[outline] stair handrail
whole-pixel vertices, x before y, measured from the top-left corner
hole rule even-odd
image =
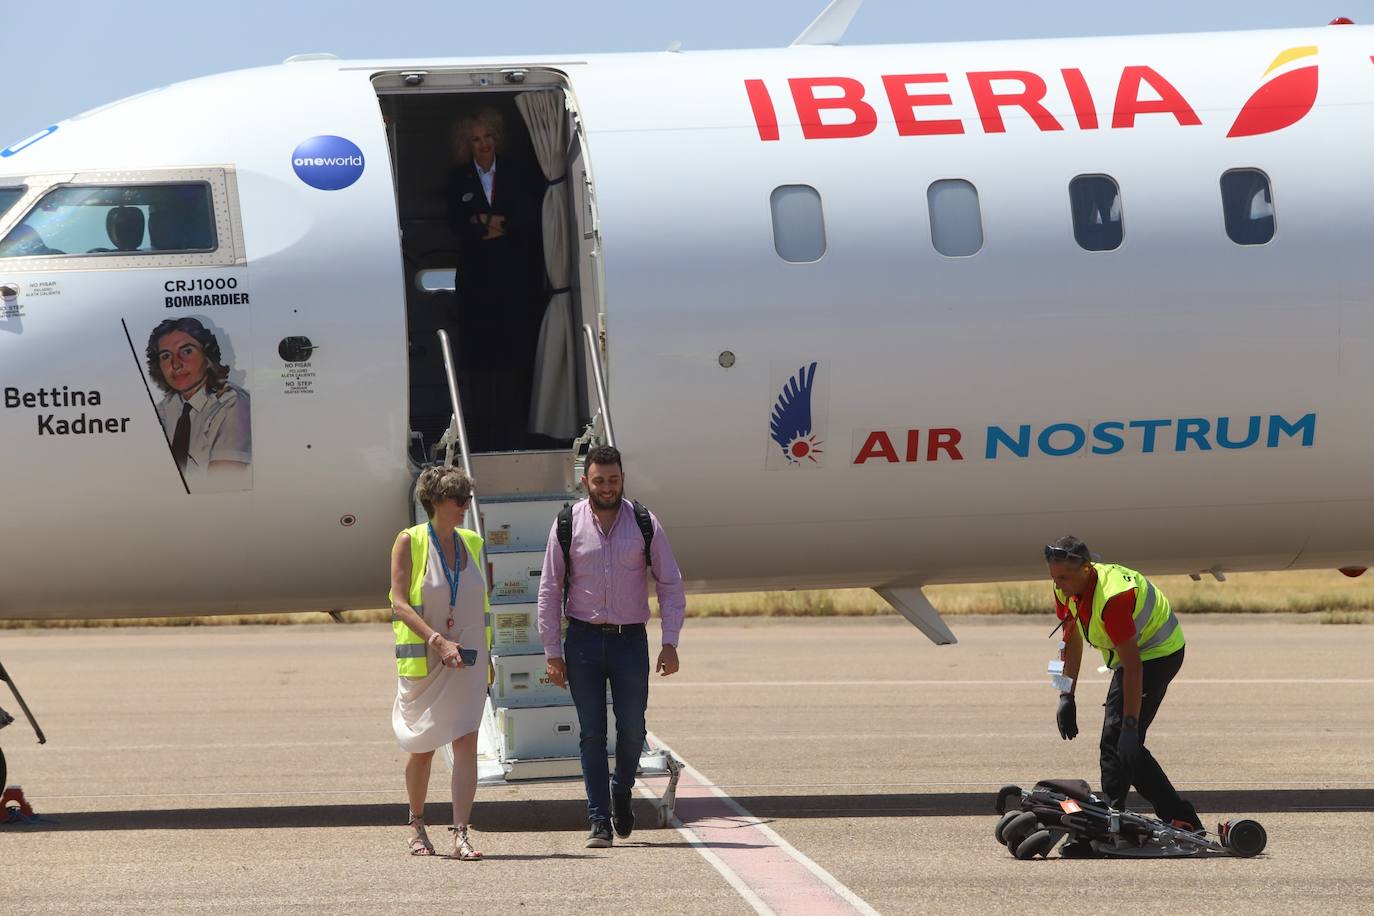
[[[440,342],[452,412],[449,432],[456,430],[463,469],[471,480],[473,476],[470,449],[459,397],[453,358],[449,335],[445,329],[438,329],[437,334]],[[468,512],[473,521],[474,529],[485,543],[485,532],[474,481]],[[445,466],[452,466],[451,446],[445,458]]]
[[[590,324],[583,323],[582,329],[587,340],[587,352],[591,367],[591,374],[595,381],[595,388],[601,417],[606,436],[606,444],[615,447],[616,444],[610,415],[606,390],[606,381],[603,375],[599,353],[600,341]]]

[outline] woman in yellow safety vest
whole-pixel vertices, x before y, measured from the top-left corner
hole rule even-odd
[[[1155,809],[1158,817],[1191,830],[1203,829],[1193,804],[1181,798],[1145,744],[1146,733],[1184,659],[1185,641],[1179,622],[1164,594],[1141,573],[1119,565],[1094,562],[1085,542],[1069,535],[1045,547],[1044,553],[1055,588],[1056,612],[1064,626],[1064,672],[1071,682],[1061,693],[1056,718],[1062,739],[1071,740],[1077,735],[1075,692],[1085,642],[1100,650],[1113,673],[1107,695],[1100,747],[1102,791],[1113,808],[1123,809],[1132,784]],[[1070,856],[1077,851],[1066,847],[1063,852]]]
[[[452,745],[453,857],[464,860],[480,859],[469,834],[469,820],[477,783],[477,737],[487,693],[488,645],[484,629],[488,598],[481,538],[474,532],[460,527],[471,499],[472,482],[460,468],[434,466],[421,473],[415,490],[430,520],[399,533],[391,553],[391,601],[398,685],[391,721],[399,744],[408,754],[405,773],[409,806],[410,854],[435,855],[434,848],[425,831],[424,808],[434,751],[446,744]]]

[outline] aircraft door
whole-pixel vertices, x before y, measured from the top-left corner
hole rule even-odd
[[[476,452],[505,452],[562,448],[580,432],[585,409],[578,369],[579,315],[584,297],[585,255],[596,235],[582,214],[590,199],[581,185],[587,168],[564,74],[532,68],[494,71],[433,71],[380,74],[373,79],[389,129],[404,264],[407,301],[412,457],[417,463],[433,459],[452,410],[436,334],[443,328],[454,341],[457,380],[470,442]]]

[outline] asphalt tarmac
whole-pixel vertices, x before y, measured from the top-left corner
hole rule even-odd
[[[486,912],[743,913],[774,912],[1368,912],[1374,893],[1374,629],[1281,617],[1186,618],[1187,657],[1147,743],[1208,824],[1236,815],[1254,816],[1268,828],[1269,849],[1255,860],[1017,862],[992,837],[996,788],[1055,776],[1097,779],[1096,735],[1106,679],[1085,659],[1078,740],[1059,739],[1045,666],[1053,651],[1049,618],[952,619],[960,645],[936,648],[900,619],[688,621],[681,650],[683,672],[652,684],[648,726],[700,776],[678,806],[684,829],[654,827],[648,801],[638,802],[640,829],[610,850],[584,850],[585,809],[580,782],[480,789],[473,823],[484,863],[407,857],[402,759],[388,724],[394,688],[388,627],[375,625],[0,631],[0,656],[50,737],[40,748],[22,720],[0,733],[12,783],[21,783],[42,820],[29,826],[0,826],[0,910],[6,913],[133,912],[414,912],[421,907]],[[431,825],[446,823],[447,772],[436,762],[429,807]],[[0,705],[19,712],[2,687]]]

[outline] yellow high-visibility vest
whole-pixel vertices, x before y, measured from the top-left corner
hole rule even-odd
[[[393,630],[395,637],[395,652],[398,677],[425,677],[428,673],[428,648],[424,640],[399,619],[393,619]],[[425,576],[429,551],[429,524],[422,524],[406,529],[403,533],[409,534],[411,546],[411,578],[407,603],[423,616],[423,601],[422,586]],[[475,571],[483,585],[485,630],[488,650],[491,644],[490,600],[486,582],[482,539],[475,531],[458,528],[454,530],[462,540],[470,558],[469,572]],[[394,590],[389,592],[389,599],[395,604]]]
[[[1100,650],[1108,667],[1115,668],[1121,663],[1102,619],[1103,610],[1110,599],[1131,589],[1136,591],[1134,618],[1137,643],[1142,661],[1168,656],[1185,646],[1184,634],[1166,596],[1141,573],[1116,564],[1093,563],[1097,578],[1092,600],[1090,621],[1084,633],[1087,642]],[[1057,586],[1054,592],[1059,601],[1070,609],[1072,623],[1083,627],[1078,615],[1077,598],[1067,598]]]

